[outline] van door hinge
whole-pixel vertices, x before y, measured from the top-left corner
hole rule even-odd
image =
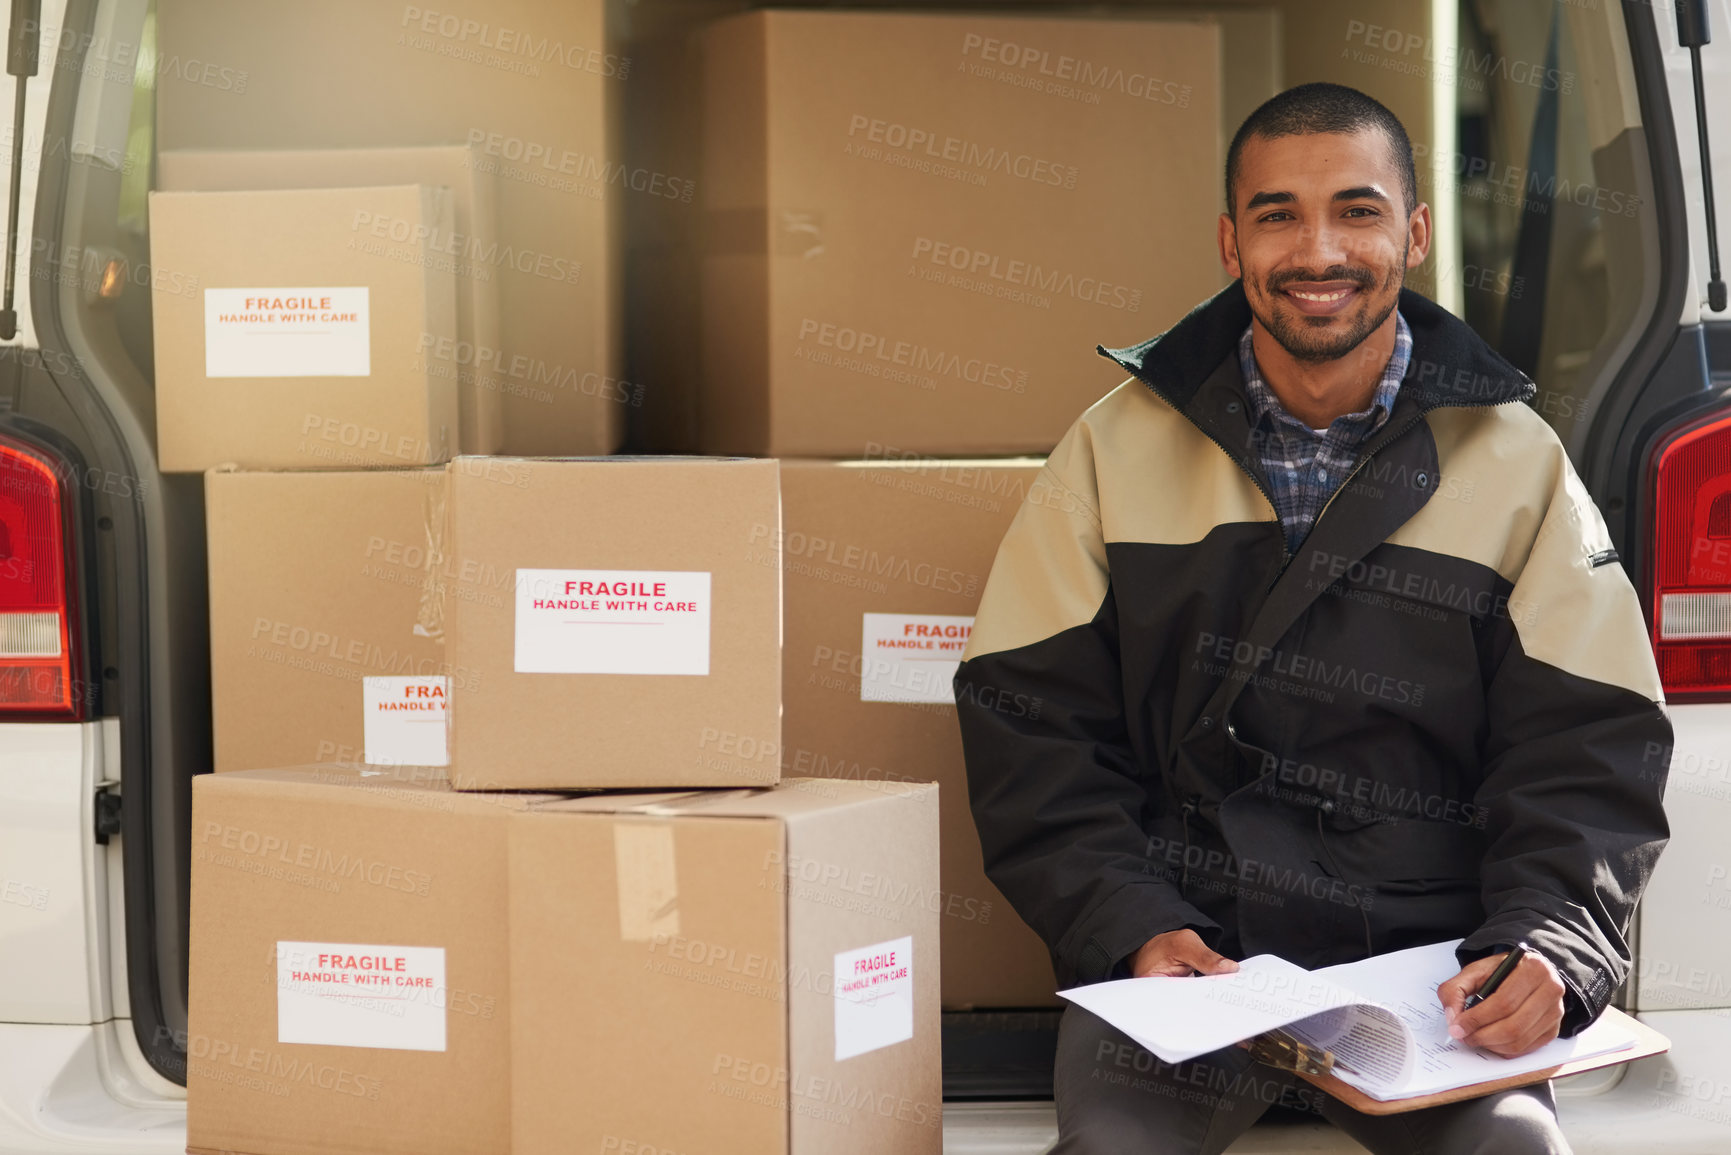
[[[102,788],[95,795],[94,815],[95,839],[98,844],[107,844],[110,837],[122,833],[122,821],[123,801],[120,792]]]

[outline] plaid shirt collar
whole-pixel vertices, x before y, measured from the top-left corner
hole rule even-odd
[[[1387,419],[1409,364],[1412,350],[1412,336],[1404,317],[1396,311],[1396,345],[1384,369],[1368,409],[1335,419],[1363,428],[1355,443],[1376,430]],[[1249,415],[1254,426],[1267,417],[1318,439],[1329,431],[1320,434],[1289,413],[1268,386],[1261,375],[1253,353],[1253,326],[1247,326],[1239,341],[1239,361],[1249,403]]]
[[[1254,437],[1270,488],[1270,496],[1290,548],[1296,551],[1331,495],[1356,465],[1359,446],[1387,421],[1411,358],[1412,338],[1406,322],[1397,312],[1396,343],[1367,409],[1335,418],[1326,430],[1313,430],[1288,412],[1262,378],[1254,357],[1252,330],[1247,327],[1239,343],[1239,357]]]

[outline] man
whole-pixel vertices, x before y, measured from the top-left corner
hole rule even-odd
[[[1638,602],[1596,510],[1553,433],[1528,405],[1536,387],[1463,324],[1402,284],[1432,241],[1405,130],[1386,108],[1354,89],[1313,83],[1273,97],[1243,124],[1229,149],[1219,249],[1234,283],[1156,339],[1106,353],[1133,376],[1081,416],[1052,454],[1000,548],[956,683],[972,803],[990,876],[1049,946],[1063,987],[1120,977],[1228,972],[1237,958],[1268,951],[1310,968],[1460,937],[1460,972],[1437,991],[1457,1039],[1508,1057],[1582,1030],[1601,1012],[1631,965],[1625,929],[1668,832],[1661,801],[1665,766],[1642,765],[1643,750],[1670,747],[1671,733]],[[1293,1083],[1234,1048],[1170,1069],[1093,1015],[1072,1007],[1063,1016],[1055,1078],[1061,1153],[1221,1151]],[[1548,1083],[1449,1106],[1373,1118],[1300,1086],[1322,1113],[1375,1152],[1565,1151]],[[1490,999],[1460,1010],[1511,946],[1535,950]]]

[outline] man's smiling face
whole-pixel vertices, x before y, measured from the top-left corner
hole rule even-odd
[[[1406,205],[1401,178],[1388,137],[1375,127],[1349,133],[1307,133],[1274,138],[1250,137],[1243,146],[1234,188],[1235,212],[1220,219],[1220,243],[1227,272],[1241,279],[1255,320],[1297,361],[1315,363],[1337,360],[1353,350],[1394,312],[1406,270],[1423,262],[1429,242],[1428,207]]]

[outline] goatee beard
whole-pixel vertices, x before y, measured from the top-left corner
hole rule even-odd
[[[1396,289],[1386,307],[1374,315],[1363,314],[1342,333],[1309,326],[1305,314],[1292,315],[1278,309],[1271,309],[1268,317],[1257,314],[1256,318],[1282,348],[1296,361],[1307,364],[1321,364],[1337,360],[1349,354],[1386,321],[1398,306],[1398,288],[1404,284],[1404,261],[1388,271],[1382,287]],[[1271,279],[1263,286],[1264,297],[1274,300],[1285,285],[1305,281],[1341,281],[1353,283],[1362,291],[1370,289],[1376,280],[1371,269],[1332,266],[1320,276],[1297,270]]]

